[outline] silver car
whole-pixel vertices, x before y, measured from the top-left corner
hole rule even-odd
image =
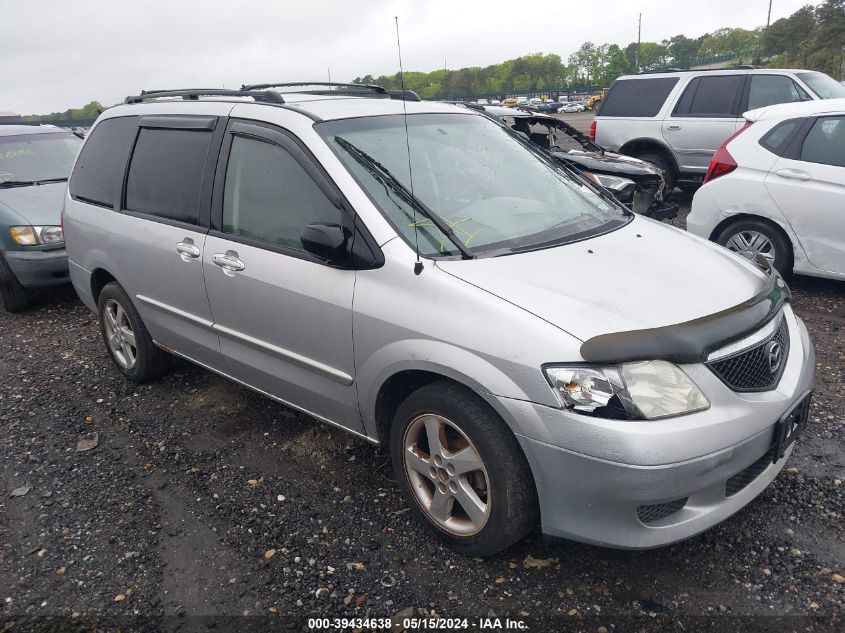
[[[725,519],[754,499],[783,467],[807,418],[815,355],[805,327],[789,307],[789,290],[779,276],[704,240],[634,214],[503,126],[469,109],[389,94],[376,86],[290,92],[266,86],[235,90],[147,92],[103,113],[93,128],[72,171],[63,219],[73,284],[85,304],[99,316],[104,342],[118,370],[133,382],[154,379],[166,370],[171,355],[179,356],[375,444],[388,444],[403,495],[414,514],[448,545],[467,555],[492,555],[520,539],[539,522],[546,535],[623,548],[649,548],[685,539]]]

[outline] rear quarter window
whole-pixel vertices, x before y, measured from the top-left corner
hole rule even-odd
[[[804,118],[798,118],[784,121],[778,124],[763,136],[759,141],[760,145],[776,155],[781,156],[783,155],[796,132],[801,126],[805,120]]]
[[[86,139],[70,179],[69,192],[72,198],[102,206],[112,208],[120,190],[127,159],[133,143],[137,127],[137,116],[105,119],[96,125]]]
[[[608,91],[599,110],[599,116],[620,117],[652,117],[658,114],[670,93],[680,79],[676,77],[656,78],[640,78],[615,81]]]

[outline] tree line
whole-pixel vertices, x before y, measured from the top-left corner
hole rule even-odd
[[[405,87],[427,98],[485,94],[502,95],[537,89],[580,89],[606,87],[619,75],[670,68],[688,68],[722,62],[728,66],[749,63],[771,67],[798,67],[822,71],[841,80],[842,47],[845,43],[845,0],[826,0],[818,6],[806,5],[788,17],[777,20],[769,26],[756,29],[722,28],[693,39],[682,34],[657,42],[631,43],[624,47],[611,43],[597,44],[585,41],[565,62],[558,54],[532,54],[484,67],[470,67],[453,70],[442,69],[429,72],[405,72]],[[397,73],[392,75],[356,77],[353,82],[377,84],[393,90],[400,89],[400,77]]]
[[[79,120],[94,120],[107,108],[95,100],[80,108],[73,108],[60,112],[56,112],[44,115],[28,115],[21,117],[25,121],[56,121]]]

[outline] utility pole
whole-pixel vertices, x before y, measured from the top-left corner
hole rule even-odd
[[[640,58],[641,36],[642,15],[643,14],[639,13],[638,26],[638,36],[636,53],[635,58],[635,66],[638,73],[640,70]]]
[[[331,73],[330,68],[327,69],[328,75],[328,83],[331,84]],[[331,90],[331,86],[329,86],[330,91]]]
[[[771,16],[772,4],[772,0],[769,0],[769,4],[767,22],[766,27],[768,28],[770,25]]]
[[[840,81],[845,80],[845,45],[841,45],[840,54]]]

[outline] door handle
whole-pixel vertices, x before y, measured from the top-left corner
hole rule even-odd
[[[246,266],[239,258],[238,253],[232,250],[228,250],[225,254],[217,253],[212,256],[212,261],[223,269],[225,273],[239,272],[244,270]]]
[[[193,242],[192,238],[185,238],[183,241],[176,244],[176,250],[184,261],[197,258],[200,256],[200,250]]]
[[[679,124],[677,123],[673,123],[668,125],[668,129],[671,130],[679,130],[683,127]]]
[[[776,175],[784,178],[800,180],[804,181],[809,180],[812,178],[810,174],[802,170],[787,168],[786,169],[782,169],[775,171]]]

